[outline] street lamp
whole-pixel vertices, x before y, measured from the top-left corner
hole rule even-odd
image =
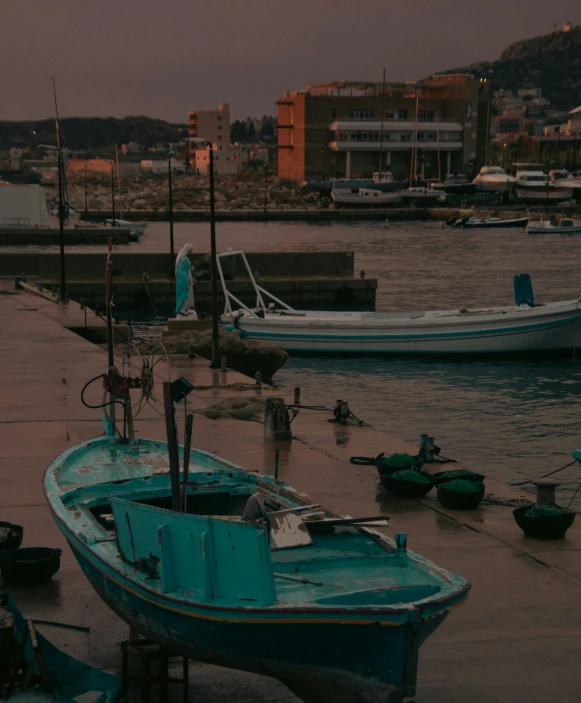
[[[192,137],[183,140],[183,141],[207,146],[209,153],[209,174],[210,196],[210,234],[211,256],[211,306],[212,328],[212,353],[211,368],[216,369],[220,368],[219,332],[218,327],[218,297],[217,280],[218,276],[217,265],[216,239],[215,228],[215,209],[214,176],[213,143],[205,139]]]

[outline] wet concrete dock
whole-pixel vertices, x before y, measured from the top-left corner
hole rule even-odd
[[[581,637],[581,524],[573,525],[565,541],[540,542],[524,538],[512,519],[510,508],[490,505],[465,513],[443,509],[434,497],[413,501],[395,500],[379,488],[374,467],[350,466],[348,457],[417,449],[369,428],[328,424],[330,412],[303,409],[292,423],[294,439],[291,445],[264,443],[262,424],[231,419],[210,420],[196,413],[193,445],[264,473],[273,473],[275,449],[280,449],[280,478],[327,507],[352,515],[390,514],[389,534],[403,530],[409,535],[409,548],[470,579],[474,587],[466,605],[456,610],[420,651],[417,703],[539,703],[576,701],[579,697]],[[80,390],[87,380],[106,370],[106,354],[98,347],[65,328],[68,312],[29,293],[13,291],[8,284],[0,293],[0,519],[25,525],[24,546],[62,546],[62,569],[49,585],[10,589],[21,609],[29,616],[90,626],[89,634],[38,626],[59,647],[95,665],[117,670],[120,664],[119,641],[128,637],[127,627],[103,605],[77,566],[48,512],[42,491],[42,473],[56,455],[80,441],[102,433],[98,411],[86,409],[80,402]],[[290,703],[298,700],[280,684],[264,678],[194,663],[191,668],[191,699],[198,703],[225,702]],[[177,358],[171,362],[172,374],[188,376],[200,389],[191,394],[188,405],[198,410],[232,395],[281,395],[290,399],[292,389],[254,389],[250,380],[234,372],[210,372],[206,361]],[[165,423],[152,407],[143,410],[136,427],[142,436],[164,438]],[[487,491],[501,498],[522,495],[507,487],[487,481]],[[308,388],[302,388],[303,403],[308,404]],[[365,420],[364,409],[352,409]],[[479,471],[476,457],[470,468]],[[96,390],[90,400],[100,400]],[[176,686],[173,701],[181,694]]]

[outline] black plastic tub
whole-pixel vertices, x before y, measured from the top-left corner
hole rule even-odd
[[[478,507],[485,493],[485,487],[483,483],[471,482],[474,488],[470,492],[460,491],[455,488],[455,481],[451,481],[439,485],[437,489],[437,495],[440,502],[444,507],[452,509],[463,510],[474,509]]]
[[[435,484],[432,475],[426,472],[417,470],[412,473],[418,474],[422,480],[413,480],[413,478],[404,478],[399,476],[400,472],[385,475],[381,477],[381,483],[393,496],[405,498],[420,498],[426,496]]]
[[[532,506],[523,506],[516,508],[513,512],[513,516],[517,524],[528,537],[539,539],[560,539],[564,538],[567,531],[572,525],[575,519],[575,512],[564,510],[562,514],[531,517],[527,517],[526,513]]]
[[[20,548],[23,538],[23,526],[18,525],[7,522],[0,522],[0,550],[11,550]]]
[[[8,583],[33,584],[41,583],[50,580],[58,571],[60,567],[60,558],[62,550],[58,549],[40,548],[24,548],[7,551],[0,554],[0,569],[4,580]]]
[[[477,483],[483,483],[485,478],[483,475],[464,469],[453,469],[435,473],[433,475],[436,485],[439,485],[456,480],[468,480]]]

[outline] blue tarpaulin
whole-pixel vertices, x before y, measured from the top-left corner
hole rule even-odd
[[[534,307],[534,298],[530,274],[517,274],[514,278],[514,290],[515,302],[517,307],[523,304],[529,305],[530,307]]]

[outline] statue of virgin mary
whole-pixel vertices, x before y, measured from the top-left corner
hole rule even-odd
[[[192,275],[192,270],[190,265],[189,256],[193,248],[192,244],[187,243],[183,246],[176,258],[175,268],[176,288],[176,307],[175,311],[177,319],[184,319],[197,320],[198,318],[194,305],[193,287],[195,282]]]

